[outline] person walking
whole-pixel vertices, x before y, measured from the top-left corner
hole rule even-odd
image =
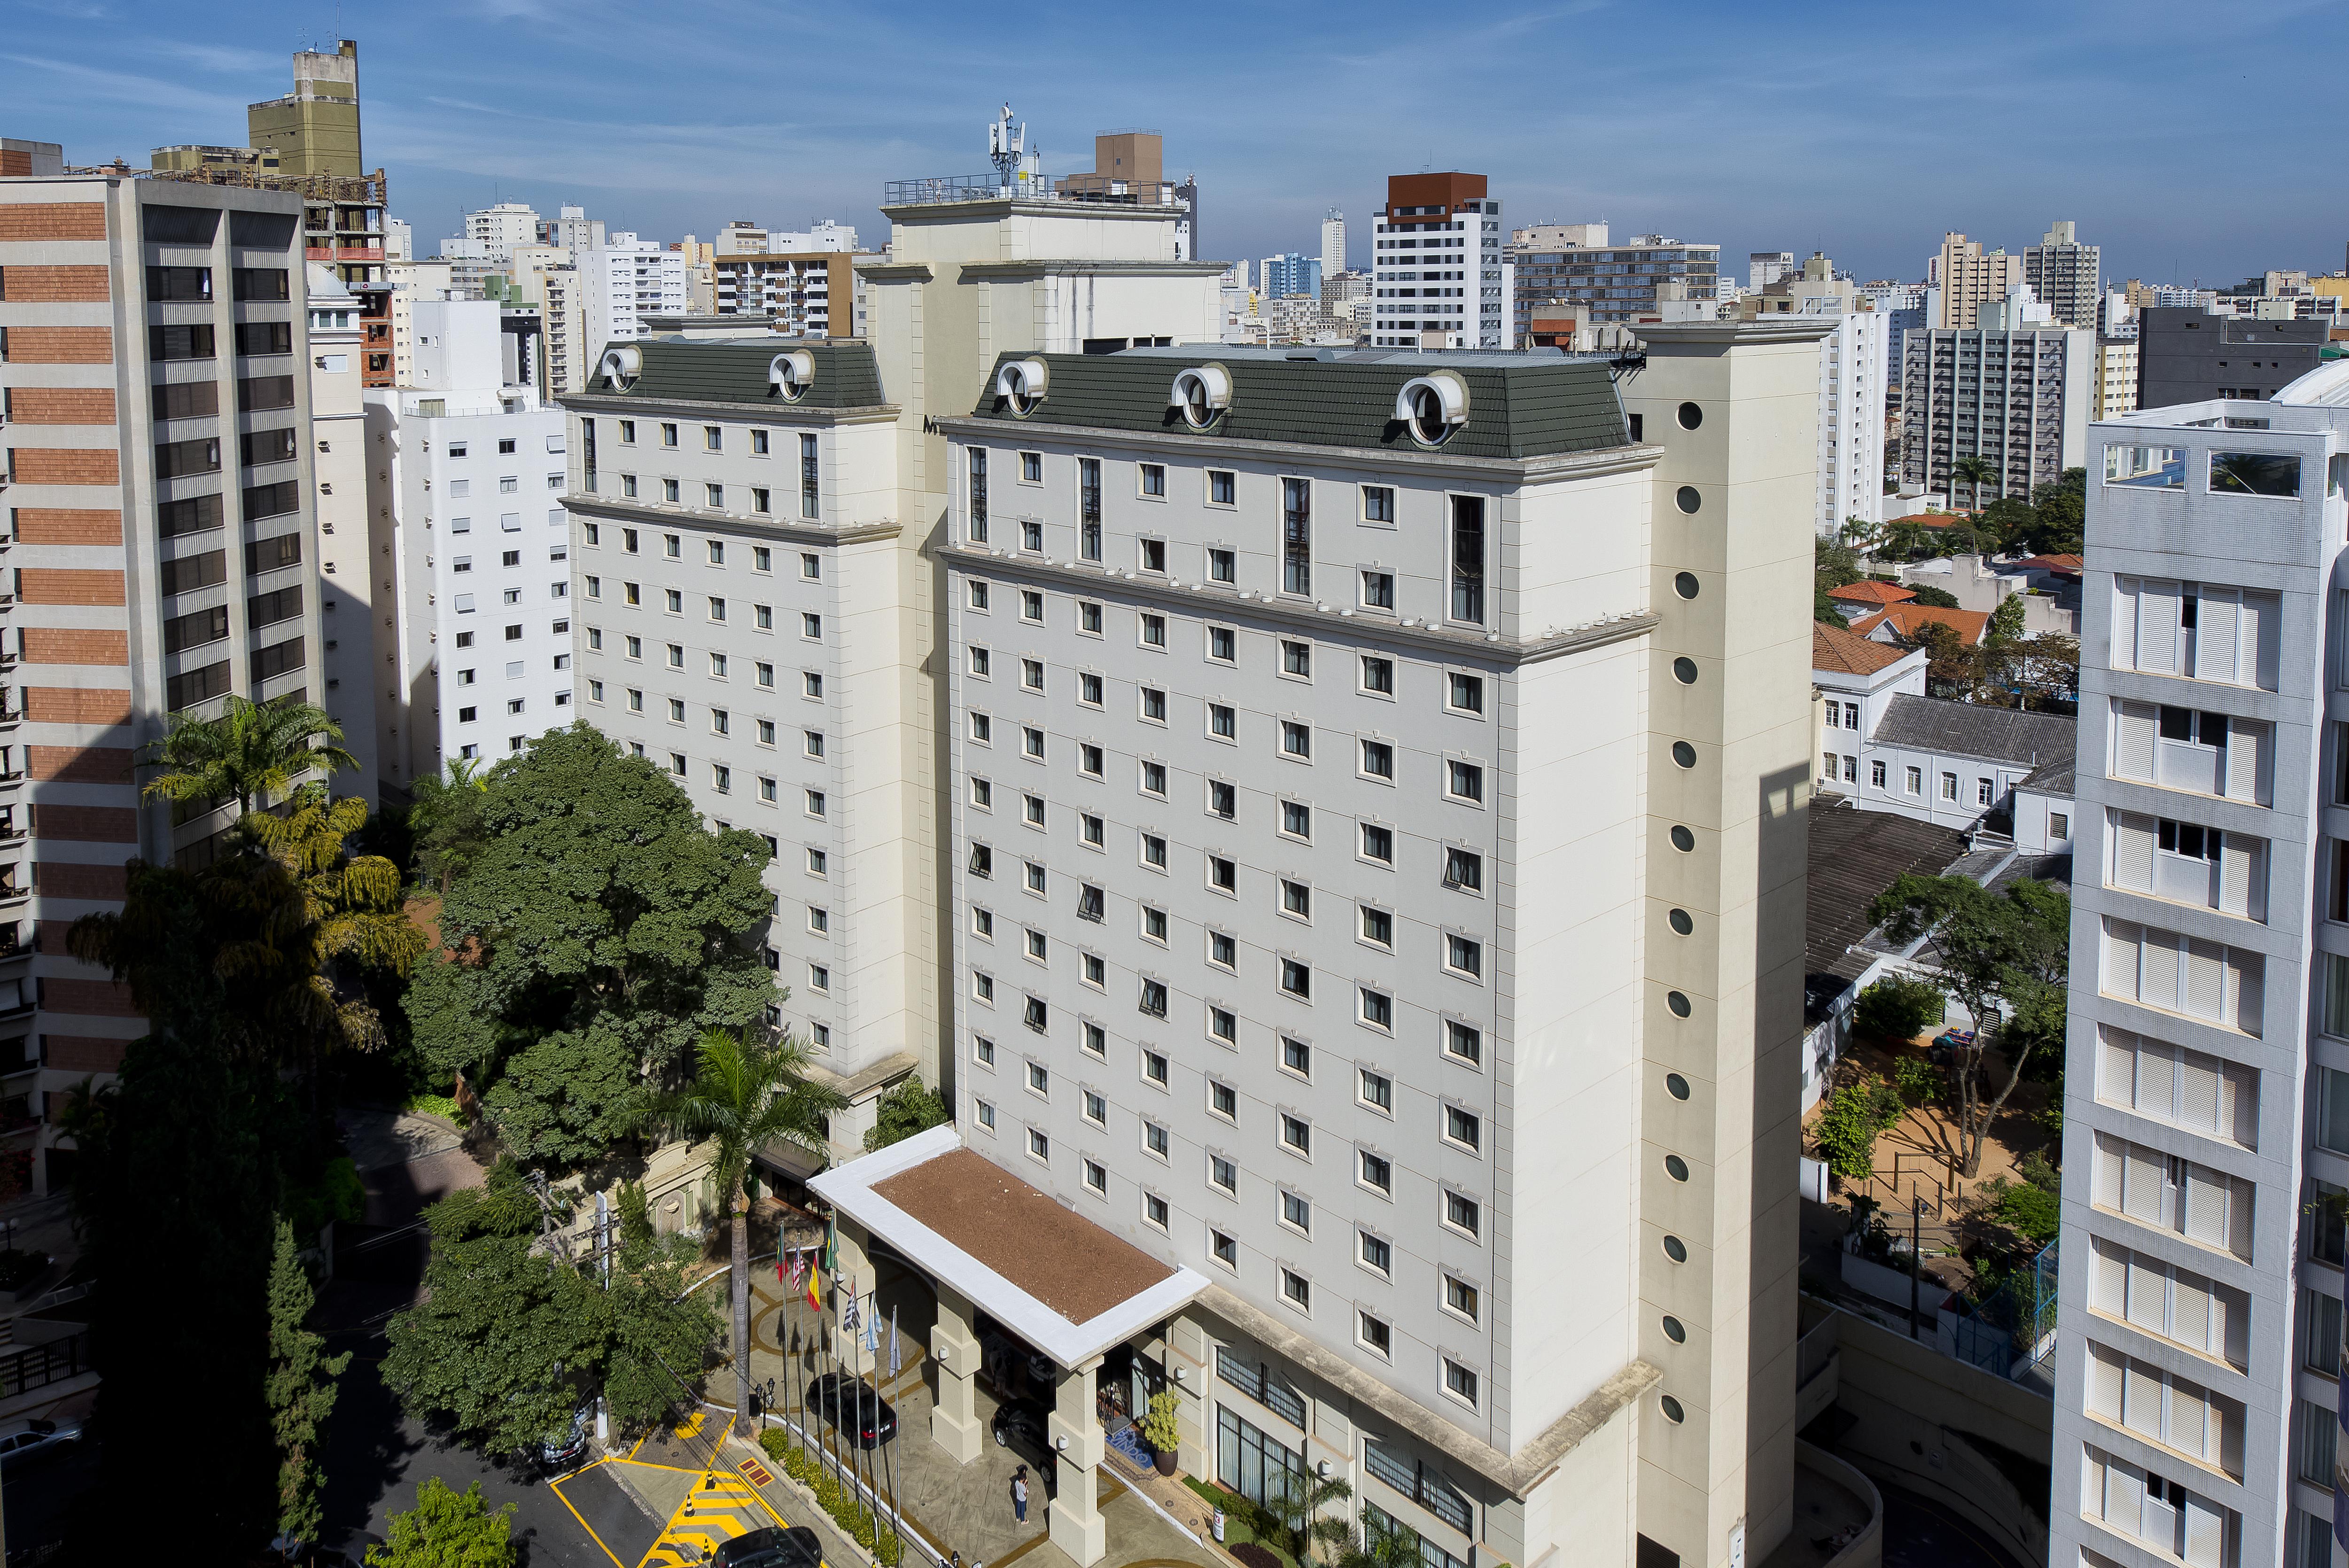
[[[1015,1522],[1025,1524],[1029,1500],[1026,1466],[1021,1465],[1016,1470],[1010,1484],[1010,1494],[1015,1514]]]

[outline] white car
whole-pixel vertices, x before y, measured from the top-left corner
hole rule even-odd
[[[0,1424],[0,1469],[12,1468],[37,1458],[61,1450],[67,1444],[78,1442],[83,1434],[78,1423],[43,1419],[21,1419]]]

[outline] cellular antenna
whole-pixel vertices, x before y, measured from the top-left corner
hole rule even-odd
[[[1002,186],[1011,187],[1025,181],[1031,181],[1040,177],[1040,150],[1027,150],[1024,122],[1014,126],[1014,110],[1006,103],[989,127],[989,155]]]

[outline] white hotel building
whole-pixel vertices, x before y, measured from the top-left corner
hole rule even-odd
[[[678,779],[709,818],[770,836],[780,1007],[857,1106],[833,1130],[852,1148],[878,1088],[915,1069],[948,1090],[957,1121],[819,1175],[852,1287],[869,1288],[874,1246],[911,1260],[936,1295],[934,1441],[968,1460],[985,1436],[973,1381],[982,1314],[1052,1360],[1061,1452],[1050,1536],[1082,1564],[1102,1556],[1096,1387],[1180,1396],[1184,1467],[1255,1491],[1286,1469],[1337,1474],[1456,1563],[1760,1562],[1792,1528],[1803,817],[1811,777],[1807,617],[1815,474],[1778,455],[1815,449],[1819,322],[1663,327],[1619,391],[1603,366],[1549,356],[1239,350],[1213,346],[1216,265],[1180,260],[1168,211],[1048,201],[937,181],[942,197],[894,201],[890,260],[866,265],[874,340],[660,337],[611,345],[569,408],[580,714]],[[993,1252],[970,1202],[1020,1214],[1022,1244]]]
[[[2341,1366],[2342,1195],[2349,1191],[2349,666],[2344,657],[2344,473],[2349,473],[2349,366],[2313,372],[2266,402],[2211,402],[2145,410],[2095,426],[2090,439],[2063,1253],[2052,1561],[2064,1564],[2330,1565]]]

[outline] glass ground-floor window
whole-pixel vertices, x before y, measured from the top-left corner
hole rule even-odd
[[[1293,1488],[1299,1496],[1310,1484],[1300,1457],[1219,1402],[1217,1408],[1216,1477],[1222,1486],[1260,1503]]]

